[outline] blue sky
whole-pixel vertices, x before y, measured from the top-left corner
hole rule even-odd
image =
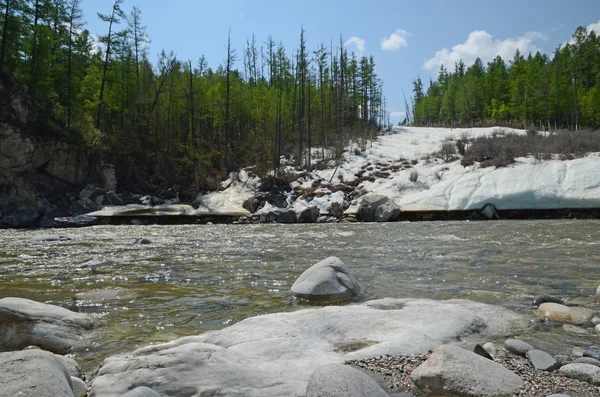
[[[341,33],[350,51],[374,56],[378,75],[384,80],[384,91],[394,123],[403,118],[404,103],[402,88],[410,96],[413,81],[418,74],[423,79],[436,78],[440,62],[450,66],[460,58],[470,65],[478,55],[486,62],[499,54],[509,59],[518,47],[525,53],[537,50],[548,53],[568,40],[578,25],[588,26],[600,32],[600,0],[495,0],[428,0],[414,1],[388,0],[356,1],[304,0],[300,2],[264,0],[239,0],[217,1],[193,0],[125,0],[123,7],[128,13],[135,4],[140,7],[150,40],[150,55],[153,60],[161,49],[173,50],[181,60],[196,60],[203,54],[212,68],[225,60],[227,33],[231,29],[232,42],[238,53],[238,65],[241,69],[241,54],[247,40],[254,34],[259,44],[265,42],[268,36],[283,42],[288,53],[297,48],[301,26],[305,28],[308,47],[313,51],[323,42],[328,45],[332,38],[337,45]],[[83,0],[83,6],[88,28],[94,34],[105,34],[108,27],[97,18],[96,12],[109,13],[113,0]]]

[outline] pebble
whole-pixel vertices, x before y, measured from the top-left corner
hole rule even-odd
[[[507,339],[504,343],[504,347],[511,353],[524,357],[529,350],[534,350],[534,347],[527,343],[519,340],[513,339]]]
[[[524,397],[536,397],[549,396],[553,394],[564,395],[576,397],[590,396],[600,396],[600,388],[583,381],[558,375],[557,371],[548,372],[535,370],[532,365],[517,357],[511,356],[506,356],[493,360],[514,372],[524,380],[524,386],[514,395]],[[429,354],[421,355],[402,355],[396,356],[386,355],[368,359],[347,361],[347,364],[382,375],[388,382],[390,389],[401,393],[409,393],[413,391],[413,385],[410,379],[411,372],[427,359]]]

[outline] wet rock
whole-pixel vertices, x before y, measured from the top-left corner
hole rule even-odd
[[[124,396],[121,397],[162,397],[157,392],[150,388],[145,386],[140,386],[122,395]]]
[[[69,214],[74,217],[80,215],[87,214],[101,209],[102,207],[94,201],[90,199],[81,199],[74,202],[70,205],[69,210]]]
[[[576,363],[572,363],[561,367],[560,369],[560,373],[567,377],[581,380],[589,383],[595,385],[600,385],[600,368],[590,364]]]
[[[110,191],[105,194],[104,195],[104,199],[101,205],[117,206],[121,206],[125,205],[124,202],[121,197],[114,192]]]
[[[306,393],[306,397],[390,397],[376,381],[364,373],[352,367],[340,364],[328,364],[317,369],[309,378]]]
[[[320,213],[319,208],[315,206],[310,206],[299,212],[297,220],[301,223],[313,223],[317,221],[319,217]]]
[[[522,386],[523,382],[519,376],[495,362],[482,357],[474,353],[453,345],[442,345],[435,350],[426,361],[412,372],[411,378],[418,388],[432,395],[454,395],[466,397],[495,396],[511,396]]]
[[[137,244],[146,245],[154,243],[148,238],[143,237],[141,238],[137,238],[134,240],[134,244]]]
[[[562,299],[548,295],[539,295],[534,298],[533,305],[535,307],[537,307],[544,303],[551,303],[564,304],[564,302]]]
[[[248,211],[252,214],[256,212],[261,204],[261,200],[254,196],[247,199],[243,202],[242,207]]]
[[[562,327],[563,330],[569,333],[577,335],[589,335],[589,333],[586,329],[576,326],[569,324],[563,324]]]
[[[71,378],[55,355],[49,352],[41,350],[24,350],[12,352],[0,353],[0,388],[0,396],[45,397],[70,397],[74,396]]]
[[[570,307],[554,303],[542,303],[538,309],[538,317],[552,321],[581,325],[590,321],[594,313],[592,310],[580,307]]]
[[[397,220],[401,212],[400,207],[392,201],[390,200],[377,207],[377,208],[374,214],[374,222],[392,222]]]
[[[3,223],[11,227],[18,228],[25,228],[34,227],[39,219],[40,215],[37,209],[32,207],[19,207],[19,208],[3,218]]]
[[[96,225],[99,223],[98,218],[90,216],[84,215],[79,215],[72,217],[60,217],[54,218],[54,223],[55,227],[60,228],[69,228],[84,227]]]
[[[98,196],[102,196],[105,192],[105,190],[98,186],[93,184],[88,184],[81,190],[79,194],[79,198],[82,200],[86,200],[88,199],[93,200]]]
[[[296,223],[296,216],[295,212],[291,209],[274,209],[276,210],[269,211],[264,218],[264,222],[269,223],[275,222],[276,223]]]
[[[530,350],[534,350],[534,347],[527,343],[519,340],[513,339],[508,339],[504,342],[504,346],[510,353],[525,357],[527,352]]]
[[[67,309],[57,306],[41,303],[26,299],[9,297],[0,299],[0,350],[10,350],[21,349],[30,345],[35,345],[52,352],[62,354],[69,352],[74,348],[82,347],[82,334],[94,327],[94,321],[86,315],[73,312]]]
[[[390,199],[386,196],[377,194],[367,194],[360,199],[357,214],[357,219],[364,222],[372,222],[374,219],[375,213],[378,207],[387,202]]]
[[[493,360],[493,358],[483,346],[479,344],[475,345],[473,352],[483,357],[488,359]]]
[[[75,377],[71,377],[72,388],[72,392],[74,397],[84,397],[86,396],[88,391],[88,387],[86,383],[82,380],[79,378]]]
[[[599,367],[600,367],[600,360],[592,358],[593,357],[580,357],[582,358],[578,358],[572,362],[575,363],[580,363],[593,365]]]
[[[549,354],[543,351],[534,349],[527,351],[526,356],[534,367],[538,370],[547,371],[552,371],[559,368],[560,364]]]
[[[347,266],[338,257],[329,257],[312,266],[300,275],[293,285],[291,291],[294,296],[314,302],[322,303],[337,302],[351,299],[359,295],[361,291],[361,287],[351,273]]]
[[[590,357],[595,359],[600,360],[600,350],[586,350],[584,351],[583,352],[583,357]]]

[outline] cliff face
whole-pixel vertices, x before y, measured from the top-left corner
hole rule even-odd
[[[19,208],[27,207],[37,209],[42,215],[51,203],[60,205],[67,195],[68,191],[84,183],[90,175],[85,149],[81,150],[67,138],[56,133],[55,129],[47,128],[36,119],[35,107],[23,89],[4,73],[0,73],[0,209],[5,215]]]

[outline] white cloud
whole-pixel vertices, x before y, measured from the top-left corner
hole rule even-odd
[[[381,50],[392,51],[398,50],[402,47],[408,47],[407,37],[411,34],[405,30],[401,29],[397,29],[396,31],[389,36],[384,37],[381,41]]]
[[[429,70],[438,69],[442,63],[450,70],[454,69],[454,64],[461,60],[467,65],[473,64],[477,57],[481,58],[483,62],[489,62],[499,55],[505,60],[511,60],[517,48],[525,57],[530,52],[534,53],[540,50],[534,43],[541,40],[547,40],[547,36],[538,32],[529,32],[520,37],[512,38],[508,38],[503,40],[493,39],[492,35],[484,31],[477,30],[470,33],[466,41],[463,43],[453,46],[451,50],[445,48],[436,52],[433,57],[425,61],[423,67]]]
[[[365,40],[355,36],[354,36],[345,41],[345,45],[348,46],[354,46],[359,54],[363,54],[365,49],[365,44],[366,44]]]
[[[600,19],[598,22],[594,23],[591,24],[586,27],[588,32],[594,31],[597,35],[600,35]],[[571,45],[575,43],[575,41],[572,37],[568,42],[569,45],[570,43]],[[567,42],[566,42],[561,46],[564,46]]]

